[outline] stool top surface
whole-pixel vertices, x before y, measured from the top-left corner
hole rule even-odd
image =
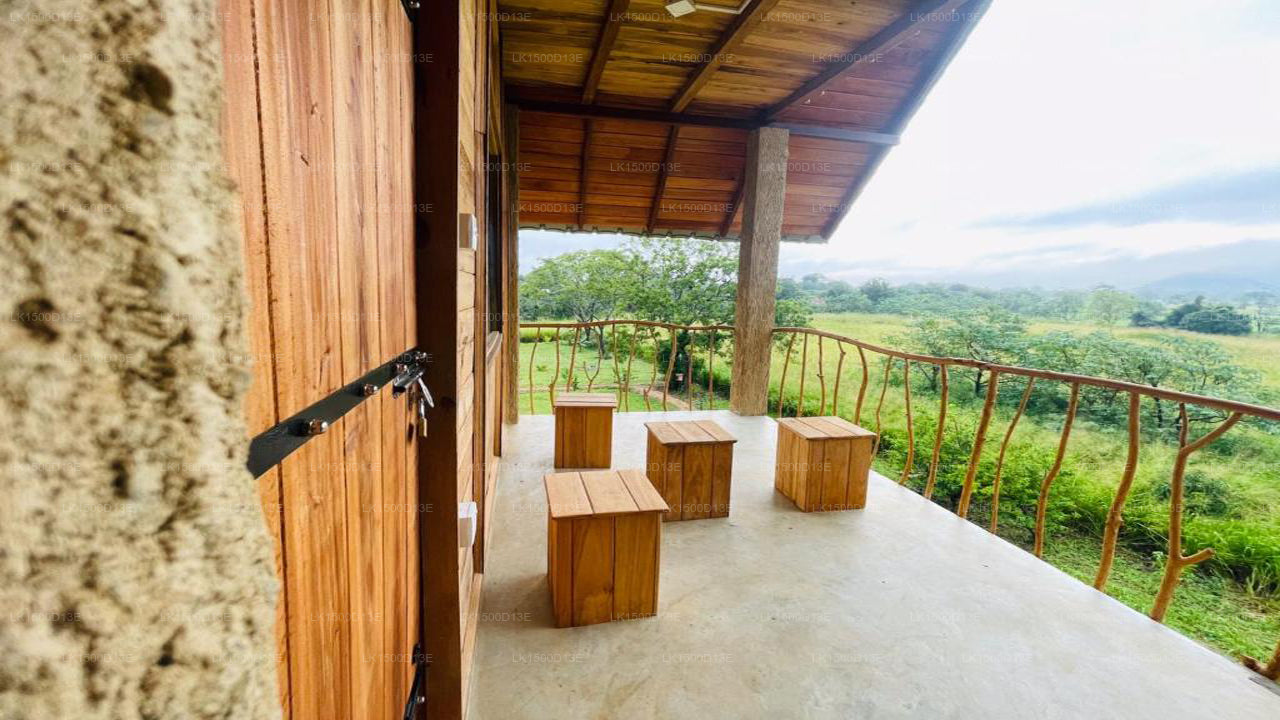
[[[616,395],[609,393],[562,393],[555,396],[552,407],[601,407],[616,408],[618,404]]]
[[[733,442],[737,442],[736,438],[711,420],[696,420],[692,421],[657,421],[644,423],[658,441],[664,445],[677,444],[701,444]]]
[[[875,433],[860,427],[842,418],[835,416],[818,417],[784,418],[778,420],[779,425],[785,427],[808,440],[817,440],[849,438],[875,437]]]
[[[667,511],[669,507],[641,469],[556,473],[545,475],[544,480],[550,514],[553,519],[634,513]]]

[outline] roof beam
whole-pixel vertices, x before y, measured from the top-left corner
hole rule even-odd
[[[724,58],[744,40],[767,15],[780,0],[751,0],[751,4],[738,14],[709,50],[708,55],[709,59],[694,71],[670,104],[670,109],[673,113],[683,111],[724,62]]]
[[[801,125],[790,123],[772,123],[764,127],[786,129],[793,135],[828,138],[838,140],[888,146],[897,145],[900,140],[900,136],[896,134],[857,130],[828,126]]]
[[[919,32],[919,26],[928,21],[933,14],[948,13],[965,4],[968,0],[921,0],[890,25],[857,47],[844,59],[826,66],[818,75],[806,82],[780,102],[764,111],[762,117],[765,122],[771,122],[788,109],[803,102],[813,94],[821,91],[850,69],[864,63],[893,48]]]
[[[639,109],[536,100],[522,99],[516,93],[512,93],[509,100],[526,112],[539,112],[587,118],[633,120],[683,126],[687,125],[751,130],[762,126],[757,121],[714,116],[698,115]],[[900,141],[896,134],[847,129],[831,126],[794,123],[772,123],[764,126],[786,129],[794,136],[819,137],[879,145],[896,145]]]
[[[511,101],[525,111],[607,119],[635,120],[668,124],[747,129],[754,129],[760,124],[752,119],[738,119],[725,117],[694,115],[630,108],[624,108],[550,101],[522,99],[514,95]]]
[[[597,40],[582,92],[582,103],[587,104],[593,103],[605,68],[617,38],[623,18],[628,10],[631,0],[610,0],[606,16]]]
[[[658,182],[650,209],[646,230],[647,234],[653,234],[660,206],[661,199],[665,191],[669,174],[669,169],[672,165],[680,129],[680,125],[672,125],[669,132],[663,161],[659,169]]]

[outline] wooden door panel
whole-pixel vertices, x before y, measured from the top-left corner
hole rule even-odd
[[[330,0],[320,9],[302,0],[222,0],[226,96],[223,127],[228,173],[241,189],[254,376],[247,411],[254,435],[328,395],[415,344],[411,163],[412,74],[409,25],[399,0]],[[275,541],[283,588],[278,610],[281,698],[285,716],[295,719],[398,716],[412,677],[411,653],[420,625],[416,444],[408,403],[385,390],[364,402],[260,478],[260,492]]]

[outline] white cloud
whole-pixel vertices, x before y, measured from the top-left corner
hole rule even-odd
[[[1081,253],[1124,249],[1144,254],[1276,234],[1274,228],[1187,223],[1048,232],[1006,228],[974,229],[972,224],[991,217],[1028,215],[1133,195],[1180,180],[1280,164],[1280,4],[1269,0],[1206,2],[1202,0],[1143,1],[1083,0],[1074,3],[996,2],[948,70],[827,246],[786,246],[783,263],[828,261],[865,267],[956,267],[1002,251],[1035,246],[1078,245]]]

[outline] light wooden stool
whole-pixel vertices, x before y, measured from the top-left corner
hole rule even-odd
[[[567,393],[556,396],[553,402],[555,423],[554,468],[607,468],[611,466],[611,453],[613,414],[617,404],[617,397],[612,394]]]
[[[668,508],[641,470],[557,473],[544,476],[548,505],[548,577],[556,627],[580,626],[656,615],[657,606],[661,527],[660,516]]]
[[[664,521],[670,521],[725,517],[729,516],[733,447],[737,440],[712,420],[697,421],[651,422],[645,424],[648,431],[647,461],[646,470],[649,479],[671,508],[664,516]]]
[[[783,418],[778,421],[777,461],[774,487],[804,512],[860,509],[865,507],[875,434],[838,417]]]

